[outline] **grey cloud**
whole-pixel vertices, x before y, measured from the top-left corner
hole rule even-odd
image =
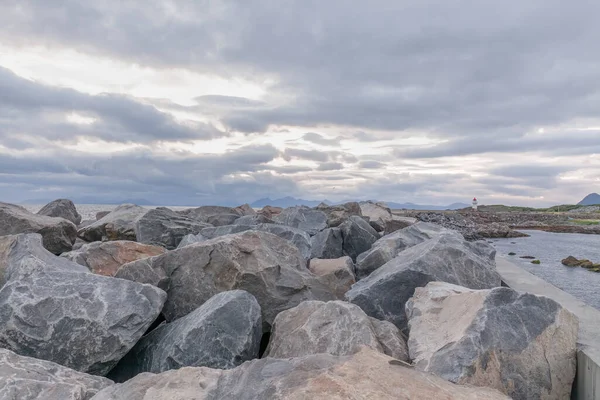
[[[380,169],[385,167],[387,165],[384,163],[372,160],[364,160],[366,161],[362,161],[358,164],[359,168],[370,169]]]
[[[24,79],[4,68],[0,67],[0,116],[5,116],[0,122],[0,129],[5,132],[23,131],[29,127],[30,133],[41,134],[54,138],[73,138],[77,136],[93,136],[115,141],[139,141],[208,139],[224,135],[209,124],[191,122],[185,125],[177,122],[169,115],[161,112],[152,106],[144,104],[126,96],[110,94],[89,95],[70,89],[48,86]],[[66,113],[77,112],[98,118],[98,122],[92,125],[75,126],[46,116],[47,111]]]
[[[325,162],[329,160],[329,155],[328,153],[315,150],[307,150],[291,148],[286,148],[284,152],[284,156],[288,161],[292,158],[295,158],[320,162]]]
[[[302,139],[309,142],[326,146],[339,146],[341,141],[341,137],[337,137],[332,139],[329,139],[317,133],[312,132],[308,132],[303,135]]]
[[[344,168],[343,164],[335,162],[331,162],[327,163],[321,163],[317,169],[319,171],[329,171],[340,170]]]

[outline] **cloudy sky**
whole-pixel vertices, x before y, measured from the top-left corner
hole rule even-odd
[[[484,203],[543,205],[576,202],[592,191],[600,191],[600,55],[598,51],[600,2],[592,0],[502,0],[371,0],[227,0],[211,1],[139,0],[1,0],[0,11],[0,200],[13,202],[60,197],[110,199],[144,198],[156,203],[178,205],[250,202],[259,198],[291,196],[317,200],[373,199],[431,204],[467,202],[475,195]]]

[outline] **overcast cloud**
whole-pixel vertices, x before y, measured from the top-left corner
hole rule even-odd
[[[250,202],[258,198],[292,196],[318,200],[372,199],[445,205],[477,196],[484,203],[543,205],[576,202],[592,191],[600,192],[600,54],[595,50],[600,33],[600,3],[586,0],[474,1],[459,0],[291,1],[262,0],[184,1],[165,0],[84,2],[76,0],[4,0],[0,8],[0,200],[16,202],[59,197],[113,199],[142,198],[169,205]]]

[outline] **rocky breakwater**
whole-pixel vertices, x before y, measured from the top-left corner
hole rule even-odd
[[[525,237],[529,235],[514,230],[510,225],[503,221],[499,221],[494,218],[488,218],[492,213],[462,212],[445,213],[429,212],[419,212],[414,215],[418,220],[439,225],[445,228],[454,230],[459,232],[468,240],[478,240],[488,238],[508,238]]]
[[[422,222],[397,230],[384,205],[349,203],[341,206],[297,207],[281,210],[267,208],[257,213],[245,206],[233,208],[206,206],[179,212],[159,208],[154,211],[124,204],[79,233],[89,243],[59,257],[43,248],[39,233],[0,236],[0,398],[38,400],[259,399],[567,399],[573,381],[577,320],[552,300],[502,288],[495,266],[495,251],[486,241],[468,241],[458,232]]]

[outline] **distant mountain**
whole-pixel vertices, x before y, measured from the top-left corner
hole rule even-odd
[[[600,194],[596,193],[592,193],[588,195],[587,195],[583,200],[578,203],[578,205],[596,205],[600,204]]]
[[[424,205],[420,205],[412,203],[402,203],[386,202],[389,208],[394,209],[399,209],[422,210],[429,210],[433,211],[446,210],[456,210],[465,208],[471,206],[464,203],[454,203],[447,206]]]
[[[251,207],[256,208],[260,208],[264,207],[268,205],[276,207],[280,207],[284,208],[296,206],[302,206],[315,207],[321,203],[324,202],[328,204],[332,204],[328,200],[320,201],[316,201],[299,199],[290,196],[278,199],[263,198],[256,201],[250,204]]]

